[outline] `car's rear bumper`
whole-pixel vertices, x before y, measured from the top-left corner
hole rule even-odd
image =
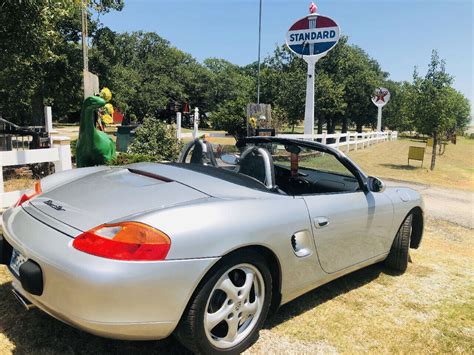
[[[136,322],[130,322],[126,323],[117,321],[111,322],[102,322],[83,319],[60,312],[47,306],[39,301],[38,297],[24,296],[29,294],[23,290],[19,282],[16,279],[12,284],[13,288],[25,298],[38,308],[59,320],[71,326],[99,336],[116,339],[131,340],[157,340],[165,338],[171,334],[177,325],[178,321]]]
[[[7,210],[3,217],[3,233],[6,241],[27,258],[35,262],[41,267],[44,285],[42,295],[34,295],[24,290],[18,278],[14,279],[13,286],[20,294],[44,311],[64,322],[91,333],[107,337],[123,339],[159,339],[168,336],[175,328],[196,286],[206,272],[215,263],[216,258],[177,260],[154,262],[127,262],[101,258],[77,251],[72,246],[72,238],[32,217],[21,208]]]

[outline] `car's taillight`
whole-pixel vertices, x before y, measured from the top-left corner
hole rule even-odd
[[[163,232],[145,224],[137,222],[123,222],[114,224],[104,224],[81,234],[74,239],[73,244],[74,248],[83,252],[101,257],[119,260],[138,261],[151,261],[164,260],[166,257],[170,248],[171,242],[170,238]]]
[[[14,206],[15,207],[21,206],[21,205],[27,201],[32,199],[32,198],[37,196],[42,193],[40,181],[39,183],[39,181],[35,183],[34,191],[33,189],[23,194]]]

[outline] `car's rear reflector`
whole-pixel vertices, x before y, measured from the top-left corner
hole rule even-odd
[[[86,253],[106,258],[118,260],[139,261],[156,261],[165,259],[169,251],[171,243],[170,239],[165,233],[145,224],[137,222],[123,222],[115,224],[105,224],[90,230],[81,234],[74,239],[73,246],[76,249]]]

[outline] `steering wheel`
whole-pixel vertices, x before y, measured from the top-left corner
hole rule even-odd
[[[306,189],[308,191],[311,186],[311,182],[299,175],[292,177],[289,178],[289,184],[291,191],[296,190],[296,192],[300,193],[301,191]]]

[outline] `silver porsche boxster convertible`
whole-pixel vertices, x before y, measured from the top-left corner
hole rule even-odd
[[[209,143],[198,139],[186,145],[177,163],[139,163],[123,167],[94,167],[71,170],[46,177],[3,214],[3,237],[1,241],[0,258],[14,276],[13,293],[27,307],[35,306],[70,325],[101,336],[122,339],[161,339],[173,333],[191,351],[202,353],[239,353],[255,342],[269,312],[310,290],[352,271],[380,262],[399,272],[406,271],[410,249],[420,246],[423,228],[423,203],[419,193],[407,188],[387,188],[380,179],[368,176],[340,151],[318,143],[270,137],[251,137],[238,141],[235,148],[219,149],[215,152]]]

